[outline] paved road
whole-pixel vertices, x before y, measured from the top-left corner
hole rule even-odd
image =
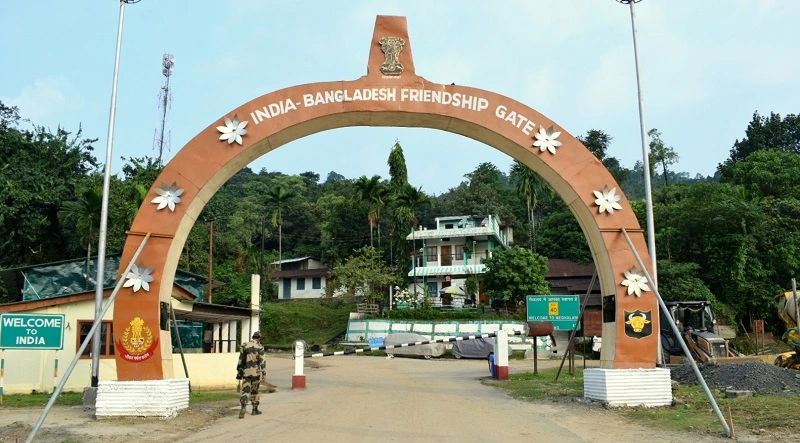
[[[660,441],[686,441],[686,435],[656,433],[625,421],[612,412],[580,405],[538,404],[511,399],[501,390],[481,384],[480,380],[489,375],[487,362],[479,360],[426,360],[410,358],[388,358],[350,355],[306,360],[307,390],[291,391],[292,359],[269,357],[269,380],[279,386],[279,392],[262,397],[263,415],[238,419],[234,412],[181,441],[188,442],[256,441],[301,442],[408,442],[449,441],[494,442],[596,442],[642,441],[656,438]],[[532,361],[511,361],[511,371],[532,368]]]

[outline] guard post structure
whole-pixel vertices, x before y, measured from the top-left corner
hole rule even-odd
[[[306,389],[306,382],[305,375],[303,374],[305,343],[302,339],[295,342],[294,352],[295,368],[295,372],[292,379],[292,390]]]
[[[509,361],[508,348],[508,332],[502,329],[497,331],[496,338],[495,354],[496,358],[496,378],[499,380],[508,380],[509,376],[508,359]]]

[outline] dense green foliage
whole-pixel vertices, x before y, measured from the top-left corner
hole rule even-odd
[[[422,244],[405,240],[414,225],[431,227],[435,216],[467,214],[495,214],[514,227],[514,245],[550,258],[565,258],[589,264],[593,258],[577,220],[544,180],[519,162],[506,173],[490,163],[479,164],[456,186],[435,197],[409,182],[402,146],[396,141],[386,149],[389,178],[376,176],[349,179],[331,170],[324,181],[313,171],[293,176],[246,167],[233,176],[206,205],[187,239],[178,268],[206,276],[213,269],[213,278],[226,284],[214,291],[213,302],[245,306],[249,297],[250,274],[269,275],[279,259],[312,256],[345,274],[348,267],[365,265],[364,246],[372,246],[369,259],[380,278],[373,281],[370,296],[386,303],[389,284],[407,285],[412,253]],[[672,170],[678,157],[657,130],[651,130],[652,182],[660,292],[668,299],[708,299],[730,308],[732,323],[748,325],[759,317],[773,327],[781,324],[774,314],[774,296],[787,288],[800,269],[800,120],[796,115],[762,117],[756,112],[740,140],[734,141],[729,159],[722,159],[717,177],[694,176]],[[102,188],[102,167],[93,154],[97,141],[61,128],[51,131],[26,121],[13,106],[0,105],[0,267],[7,268],[90,256],[97,251],[98,197]],[[150,158],[123,158],[122,173],[111,178],[107,252],[120,252],[129,226],[141,204],[150,204],[147,192],[162,169]],[[612,154],[612,136],[593,128],[579,139],[611,172],[644,227],[644,169],[640,162],[628,170]],[[493,285],[495,274],[476,282],[483,291],[491,286],[495,299],[511,301],[531,288],[514,281],[515,290]],[[542,259],[518,261],[519,257],[507,264],[517,277],[541,272]],[[264,300],[276,298],[275,285],[265,284]],[[13,300],[14,295],[0,294],[0,302]],[[500,266],[507,266],[498,260],[492,264],[500,276]]]
[[[545,279],[545,275],[547,271],[547,258],[534,253],[527,249],[513,247],[507,250],[499,250],[494,252],[492,257],[485,261],[486,271],[483,277],[484,287],[492,296],[494,301],[508,305],[514,305],[524,302],[526,295],[546,295],[550,293],[549,285]]]

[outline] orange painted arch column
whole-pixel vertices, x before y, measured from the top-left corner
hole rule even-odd
[[[645,283],[643,275],[620,229],[626,229],[645,264],[648,256],[643,232],[625,196],[605,166],[571,134],[537,111],[510,98],[489,91],[458,85],[442,85],[416,75],[405,18],[378,16],[370,47],[367,75],[352,81],[322,82],[291,87],[263,95],[225,113],[196,136],[175,155],[152,186],[129,231],[121,262],[127,264],[147,231],[153,234],[138,261],[139,265],[117,297],[114,312],[117,372],[119,381],[173,378],[170,331],[160,331],[160,302],[169,303],[174,276],[185,240],[205,204],[230,177],[259,157],[298,138],[332,129],[354,126],[419,127],[451,132],[480,141],[522,162],[546,180],[568,205],[587,237],[599,276],[604,300],[604,313],[602,366],[610,368],[651,368],[655,366],[658,338],[657,300]]]

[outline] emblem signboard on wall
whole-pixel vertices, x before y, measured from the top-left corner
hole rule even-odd
[[[625,334],[629,337],[639,339],[646,337],[652,334],[652,320],[651,311],[643,311],[637,310],[630,312],[632,311],[624,311],[625,317]]]
[[[153,353],[158,344],[158,338],[154,336],[152,331],[141,318],[135,317],[124,331],[121,338],[117,340],[115,344],[121,358],[131,362],[141,362],[146,360],[153,356]]]

